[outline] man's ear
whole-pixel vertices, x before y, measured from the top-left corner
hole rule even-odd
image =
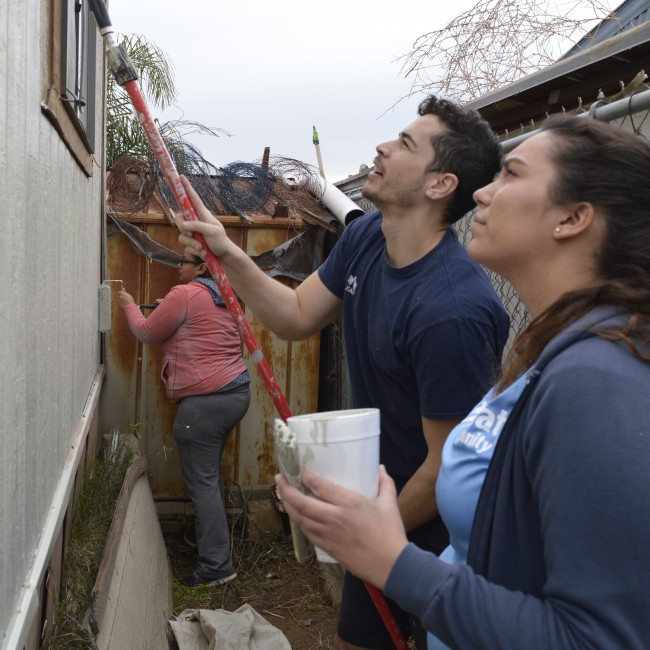
[[[431,178],[428,182],[425,193],[427,197],[432,200],[439,200],[449,197],[454,193],[458,186],[458,179],[456,175],[451,173],[431,172]]]

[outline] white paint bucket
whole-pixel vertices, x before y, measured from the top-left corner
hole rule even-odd
[[[296,437],[296,445],[301,466],[320,475],[337,484],[356,491],[369,498],[377,497],[378,490],[379,447],[380,421],[379,409],[367,408],[316,413],[290,417],[286,421]],[[317,559],[322,562],[337,562],[316,546]]]

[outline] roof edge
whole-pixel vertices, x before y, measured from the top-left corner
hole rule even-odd
[[[548,66],[505,86],[464,104],[466,108],[478,110],[526,91],[539,85],[568,74],[596,62],[613,56],[642,44],[650,40],[650,20],[626,30],[619,34]]]

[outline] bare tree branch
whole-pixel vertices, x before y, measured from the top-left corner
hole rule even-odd
[[[422,35],[414,42],[412,51],[400,57],[403,75],[413,79],[409,97],[415,94],[431,93],[464,103],[553,63],[571,46],[602,20],[615,17],[604,0],[574,0],[557,4],[549,0],[481,0],[471,9],[459,15],[442,28]]]

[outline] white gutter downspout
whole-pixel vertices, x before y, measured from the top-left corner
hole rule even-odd
[[[366,213],[357,204],[346,196],[343,192],[320,176],[317,179],[320,185],[321,193],[320,199],[324,204],[343,225],[347,225],[353,219]]]
[[[47,569],[54,545],[58,536],[68,504],[75,478],[92,420],[97,407],[100,391],[105,373],[105,367],[100,364],[94,379],[79,422],[74,433],[61,476],[55,490],[32,565],[17,601],[17,608],[10,622],[1,646],[2,650],[21,650],[24,646],[35,615],[39,606],[39,587]]]

